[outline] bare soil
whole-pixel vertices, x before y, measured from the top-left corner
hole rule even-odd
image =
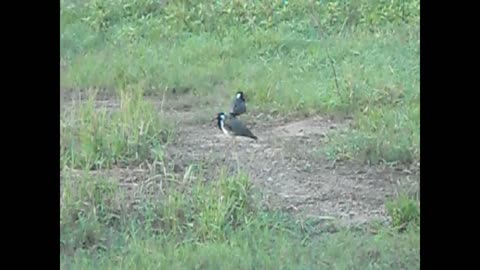
[[[167,160],[173,163],[176,172],[181,174],[190,164],[202,164],[205,170],[205,177],[212,181],[219,168],[226,166],[233,172],[239,169],[245,171],[250,177],[257,188],[263,193],[265,205],[272,209],[281,209],[300,215],[317,218],[331,217],[343,223],[352,224],[364,223],[374,220],[388,222],[388,216],[385,209],[385,201],[406,187],[411,187],[418,192],[419,170],[408,170],[383,166],[364,165],[358,162],[332,162],[321,155],[319,151],[327,142],[327,135],[330,131],[349,127],[348,122],[343,120],[333,120],[329,117],[321,116],[291,119],[275,117],[271,115],[259,113],[247,107],[248,113],[239,117],[259,139],[255,141],[247,138],[237,138],[235,148],[232,138],[223,134],[212,120],[217,112],[207,108],[223,106],[227,109],[229,104],[223,99],[215,102],[202,102],[197,106],[185,106],[188,102],[183,98],[178,102],[162,102],[157,98],[154,102],[160,106],[163,113],[176,123],[176,135],[173,142],[167,146]],[[108,107],[115,107],[115,101],[110,101]]]
[[[321,117],[317,117],[284,123],[270,124],[256,122],[252,131],[260,138],[257,142],[248,139],[238,138],[235,149],[232,143],[232,139],[221,132],[214,123],[186,125],[179,125],[178,137],[175,143],[170,146],[168,152],[174,155],[174,160],[181,160],[183,165],[208,161],[209,170],[216,171],[213,167],[226,165],[231,167],[233,171],[240,169],[247,172],[256,186],[264,192],[267,205],[273,208],[279,208],[315,217],[331,216],[346,222],[361,223],[376,219],[386,221],[387,216],[384,208],[385,200],[394,194],[405,181],[412,182],[416,177],[407,172],[399,172],[393,169],[349,164],[338,164],[321,157],[317,150],[324,144],[325,135],[328,131],[341,125],[341,123],[333,123]]]
[[[174,104],[165,110],[165,114],[177,123],[178,135],[167,151],[172,160],[179,162],[176,167],[184,167],[194,163],[206,164],[207,175],[213,179],[218,168],[226,165],[234,172],[239,169],[247,172],[257,188],[261,190],[264,195],[265,204],[271,208],[284,210],[311,217],[332,217],[344,223],[351,224],[365,223],[374,220],[389,222],[385,207],[385,201],[399,191],[413,188],[414,192],[418,191],[419,174],[417,169],[394,168],[386,166],[374,166],[362,164],[358,162],[333,162],[325,158],[320,152],[327,142],[327,134],[333,130],[349,128],[349,121],[323,116],[290,119],[257,112],[251,109],[246,114],[238,117],[260,138],[256,141],[246,138],[237,138],[234,146],[232,138],[223,134],[212,120],[217,112],[200,105],[196,108],[179,107]],[[228,108],[229,103],[222,99],[219,103]]]

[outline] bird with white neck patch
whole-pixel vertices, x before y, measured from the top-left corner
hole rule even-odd
[[[230,114],[231,115],[235,117],[240,115],[246,113],[246,103],[245,99],[244,94],[242,91],[238,91],[236,94],[236,95],[231,107]]]
[[[220,130],[225,134],[231,136],[233,139],[233,147],[235,150],[229,152],[233,152],[236,158],[238,167],[239,165],[238,157],[236,153],[236,147],[237,143],[236,141],[236,137],[245,137],[253,139],[256,141],[258,138],[241,122],[234,116],[230,115],[226,115],[224,112],[220,112],[213,120],[217,120],[217,125]],[[228,152],[227,148],[225,148],[225,154]]]
[[[220,112],[214,120],[217,120],[217,125],[218,127],[224,134],[229,135],[235,138],[240,136],[250,138],[256,140],[259,138],[253,134],[242,122],[235,117],[226,114],[222,112]]]

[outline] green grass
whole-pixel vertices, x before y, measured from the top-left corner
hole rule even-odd
[[[328,233],[329,224],[319,223],[312,220],[296,220],[288,215],[277,212],[268,212],[262,208],[248,178],[243,175],[228,176],[220,172],[218,179],[206,182],[192,174],[176,181],[153,170],[148,172],[149,180],[127,187],[114,178],[87,173],[75,176],[66,173],[62,182],[61,211],[61,269],[250,269],[303,269],[320,268],[349,269],[353,268],[368,269],[415,269],[419,267],[419,235],[418,226],[410,226],[402,234],[388,228],[380,227],[362,231],[343,229],[336,233]]]
[[[184,177],[174,176],[164,162],[164,148],[175,135],[174,125],[165,119],[146,94],[162,95],[167,88],[190,87],[195,95],[227,100],[237,90],[246,91],[251,111],[268,113],[274,110],[285,116],[296,114],[347,114],[353,117],[351,128],[328,134],[329,142],[326,149],[316,149],[332,159],[352,159],[374,163],[380,161],[406,163],[419,162],[419,1],[358,0],[354,1],[291,1],[285,6],[279,1],[170,1],[166,4],[151,0],[132,1],[120,0],[81,1],[65,0],[61,2],[61,84],[63,88],[86,89],[88,99],[64,105],[61,117],[61,269],[379,269],[419,269],[419,206],[416,200],[403,196],[394,199],[386,204],[394,226],[375,228],[376,233],[339,228],[337,233],[329,233],[326,228],[332,225],[297,219],[282,213],[268,211],[262,208],[247,176],[219,172],[216,178],[208,181],[195,172],[187,173]],[[109,88],[112,108],[97,105],[94,87]],[[135,182],[127,181],[128,175],[114,176],[120,167],[132,173],[132,167],[144,172]]]
[[[400,236],[391,236],[387,231],[374,236],[357,235],[349,232],[315,238],[316,244],[302,245],[301,241],[283,236],[277,236],[269,232],[257,231],[259,232],[244,231],[236,234],[229,242],[200,244],[195,243],[183,245],[173,248],[179,244],[157,237],[148,237],[132,240],[122,244],[122,248],[93,255],[86,252],[80,252],[61,261],[61,269],[419,269],[418,250],[412,250],[409,246],[418,245],[418,236],[411,232]]]
[[[154,105],[144,99],[141,90],[133,90],[131,91],[121,91],[118,103],[119,108],[110,110],[105,107],[96,108],[95,103],[96,94],[92,91],[87,100],[78,102],[69,109],[63,111],[61,117],[61,168],[88,169],[95,169],[110,168],[114,165],[124,166],[129,165],[134,165],[140,160],[150,160],[162,158],[162,147],[167,143],[173,132],[171,126],[166,122],[159,118]]]
[[[296,1],[288,6],[262,4],[246,1],[242,4],[217,6],[203,5],[195,1],[184,7],[170,4],[163,9],[146,0],[132,5],[121,6],[119,1],[98,1],[111,10],[106,11],[88,1],[81,5],[68,0],[62,5],[61,30],[61,57],[66,66],[61,75],[61,83],[64,87],[81,88],[96,86],[112,89],[123,89],[132,85],[143,88],[146,93],[161,94],[165,88],[192,87],[198,95],[215,93],[223,98],[240,89],[248,93],[250,106],[258,111],[278,110],[285,115],[296,113],[345,113],[354,116],[354,128],[343,136],[333,135],[332,147],[326,150],[330,158],[359,158],[375,163],[380,161],[412,163],[419,160],[419,31],[417,1],[412,0],[402,4],[382,1],[357,1],[352,4],[342,1],[326,1],[325,6],[312,4],[308,1]],[[247,20],[237,23],[230,22],[232,16],[218,15],[229,8],[231,13],[239,12],[246,18],[251,15],[257,20],[273,20],[270,24],[253,25]],[[167,11],[186,22],[181,23],[163,14]],[[252,15],[248,8],[254,5],[258,9]],[[224,87],[220,90],[214,87],[221,82]],[[308,16],[301,16],[296,12],[305,12]],[[324,14],[326,8],[331,11]],[[185,28],[188,23],[192,28]]]

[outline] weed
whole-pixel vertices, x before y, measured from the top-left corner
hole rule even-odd
[[[412,224],[419,226],[420,218],[420,207],[418,201],[414,200],[407,196],[403,194],[398,196],[398,197],[391,201],[387,202],[386,207],[388,212],[392,219],[392,225],[399,228],[403,229],[407,226]]]
[[[81,103],[68,110],[65,110],[61,117],[61,160],[62,168],[66,167],[86,169],[94,169],[109,168],[113,165],[125,165],[152,159],[152,149],[156,149],[167,143],[171,132],[171,127],[166,123],[162,121],[153,104],[144,99],[141,91],[121,91],[118,109],[109,110],[105,107],[97,108],[95,101],[96,94],[92,91],[87,101],[76,101]]]

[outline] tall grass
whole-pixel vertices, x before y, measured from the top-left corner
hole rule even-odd
[[[63,111],[61,117],[61,168],[68,167],[78,169],[96,169],[109,168],[113,165],[123,166],[137,164],[144,161],[162,157],[162,147],[168,140],[172,130],[168,123],[161,119],[152,104],[144,99],[141,90],[122,91],[117,105],[112,101],[118,108],[109,109],[103,106],[97,108],[95,100],[96,96],[95,92],[90,92],[87,100],[78,100],[68,109]]]

